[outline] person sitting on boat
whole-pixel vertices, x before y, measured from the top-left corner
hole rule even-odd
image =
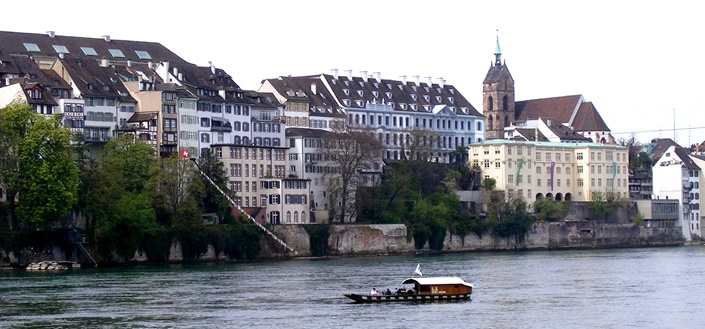
[[[384,295],[392,295],[391,291],[389,289],[386,289],[385,293],[384,291]]]
[[[378,295],[378,291],[377,293],[376,288],[372,288],[372,291],[370,293],[371,296],[375,296]]]

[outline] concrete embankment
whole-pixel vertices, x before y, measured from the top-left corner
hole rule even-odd
[[[536,223],[524,237],[513,237],[503,238],[489,232],[480,237],[473,233],[463,236],[447,233],[443,245],[443,252],[569,249],[632,247],[661,246],[672,246],[685,244],[679,228],[647,228],[630,224],[613,224],[590,221],[549,222]],[[416,249],[413,237],[409,236],[406,226],[401,224],[376,225],[372,224],[349,224],[347,225],[331,225],[328,245],[329,255],[346,257],[433,252],[427,245],[421,250]],[[312,256],[311,237],[301,225],[280,225],[272,228],[273,233],[280,237],[296,250],[295,254],[285,252],[277,243],[266,237],[262,239],[260,259],[276,259]],[[64,253],[57,247],[51,247],[40,252],[27,250],[19,257],[13,253],[0,249],[0,267],[5,267],[12,263],[66,260]],[[224,253],[216,253],[213,247],[209,246],[207,252],[199,256],[197,261],[231,261]],[[184,261],[181,243],[175,240],[170,248],[169,261],[176,263]],[[144,253],[136,252],[132,259],[123,260],[116,257],[113,261],[120,263],[126,262],[145,263],[150,261]]]

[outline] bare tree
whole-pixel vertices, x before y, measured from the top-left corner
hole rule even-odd
[[[326,172],[324,176],[328,189],[331,218],[335,221],[341,222],[351,222],[356,216],[357,208],[355,202],[357,188],[361,182],[361,172],[372,168],[374,162],[381,160],[382,145],[374,136],[371,130],[365,128],[351,127],[340,124],[333,126],[333,131],[323,142],[320,152],[331,163],[333,170]]]

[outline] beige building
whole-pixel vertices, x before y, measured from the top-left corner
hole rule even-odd
[[[574,143],[530,142],[497,139],[469,145],[469,160],[471,165],[477,166],[482,170],[484,178],[495,178],[498,190],[503,190],[507,199],[519,194],[530,204],[538,198],[549,197],[561,201],[591,201],[591,191],[614,192],[628,199],[628,152],[625,147],[595,143]]]
[[[235,194],[234,201],[260,222],[266,222],[272,224],[306,224],[314,222],[310,212],[310,180],[287,176],[287,148],[283,147],[225,144],[212,145],[215,155],[224,165],[228,182],[228,189]]]

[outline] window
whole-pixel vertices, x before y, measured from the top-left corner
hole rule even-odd
[[[69,54],[69,52],[67,48],[65,46],[61,45],[52,45],[52,46],[57,53],[62,54]]]
[[[582,178],[578,178],[577,181],[577,186],[582,187],[584,184],[584,182]]]
[[[117,58],[124,58],[125,56],[121,50],[117,49],[109,49],[110,54],[114,57]]]
[[[583,167],[584,166],[580,165],[578,166],[577,167],[577,173],[583,173],[584,171]]]
[[[140,59],[152,59],[151,57],[147,51],[135,50],[135,52]]]
[[[88,47],[80,47],[84,54],[88,56],[96,56],[98,55],[94,48]]]
[[[23,44],[27,51],[34,52],[40,52],[40,50],[38,46],[36,44],[32,43],[23,43]]]
[[[583,160],[584,156],[583,157],[583,152],[577,152],[576,156],[577,160]]]

